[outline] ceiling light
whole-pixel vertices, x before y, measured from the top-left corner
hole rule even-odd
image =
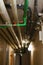
[[[15,52],[14,54],[14,58],[16,56]]]
[[[34,42],[31,42],[28,48],[28,51],[33,51],[34,49],[34,47],[32,43]]]
[[[25,39],[23,40],[22,41],[23,45],[25,43],[26,44],[30,42],[26,39]]]
[[[24,44],[26,48],[28,46],[26,45],[30,42],[26,39],[25,39],[23,40],[22,41],[22,47],[24,47]]]

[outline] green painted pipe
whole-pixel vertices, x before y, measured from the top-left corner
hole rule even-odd
[[[15,24],[18,26],[26,26],[27,18],[27,14],[28,4],[28,0],[25,0],[24,5],[24,11],[23,20],[23,24]]]
[[[23,20],[23,24],[16,24],[16,26],[26,26],[27,18],[27,14],[28,4],[28,0],[25,0],[24,5],[24,11]],[[10,27],[8,26],[0,26],[0,28],[5,28]],[[13,26],[12,23],[10,26]]]
[[[26,25],[27,19],[27,14],[28,4],[28,0],[25,0],[24,7],[24,14],[23,18],[24,26]]]
[[[25,0],[24,7],[24,17],[28,16],[27,15],[28,4],[28,0]]]

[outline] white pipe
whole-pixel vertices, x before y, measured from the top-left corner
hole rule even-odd
[[[10,2],[13,14],[14,18],[17,24],[18,23],[19,23],[17,10],[16,0],[10,0]],[[20,36],[21,45],[22,43],[22,37],[20,29],[20,27],[18,27],[18,31]]]
[[[11,21],[6,9],[5,4],[4,6],[4,1],[2,0],[0,0],[0,12],[3,18],[6,22],[5,23],[7,22],[7,24],[11,24]],[[19,46],[20,42],[17,37],[12,27],[8,28],[10,31],[11,33],[12,31],[13,37],[15,37],[18,43]]]

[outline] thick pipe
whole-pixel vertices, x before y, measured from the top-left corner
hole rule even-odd
[[[5,4],[4,6],[4,1],[2,0],[0,0],[0,12],[2,16],[5,21],[6,22],[4,23],[11,24],[11,21],[6,9]],[[18,43],[19,46],[20,44],[20,42],[14,31],[12,27],[10,27],[8,28],[13,35],[13,37],[15,37]]]
[[[16,0],[10,0],[10,2],[13,14],[15,20],[18,25],[19,22],[18,18],[17,9]],[[22,45],[22,37],[20,29],[20,27],[16,27],[18,28],[18,32],[19,32],[21,45]]]

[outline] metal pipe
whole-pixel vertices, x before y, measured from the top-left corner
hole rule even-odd
[[[24,5],[24,12],[23,21],[25,24],[26,25],[27,20],[27,16],[28,4],[28,0],[25,0]]]
[[[16,48],[18,48],[16,44],[13,40],[9,33],[8,33],[7,29],[0,29],[4,31],[4,33],[8,36],[12,43],[15,47]]]
[[[7,35],[5,32],[5,30],[4,32],[1,28],[1,33],[2,31],[4,35],[5,34],[5,35],[9,40],[15,48],[16,48],[12,41],[11,40]]]
[[[0,36],[1,34],[3,38],[4,37],[8,42],[11,46],[11,47],[15,48],[11,43],[8,38],[4,35],[4,34],[0,29]]]
[[[23,0],[25,1],[24,4],[24,11],[23,20],[23,24],[17,24],[17,26],[26,26],[27,20],[27,15],[28,5],[29,1],[27,0]]]
[[[18,25],[19,22],[18,18],[17,9],[16,0],[10,0],[10,2],[13,14],[15,20]],[[20,29],[20,27],[17,27],[20,37],[20,40],[22,46],[22,37]]]
[[[11,21],[6,9],[5,4],[4,6],[4,1],[2,0],[0,0],[0,11],[1,15],[5,21],[6,24],[11,24]],[[20,42],[14,31],[12,27],[11,27],[9,28],[8,28],[12,34],[13,36],[14,37],[15,37],[18,43],[19,46]]]
[[[1,34],[0,33],[1,39],[2,39],[10,46],[14,49],[15,49],[14,46],[12,46],[6,38]]]

